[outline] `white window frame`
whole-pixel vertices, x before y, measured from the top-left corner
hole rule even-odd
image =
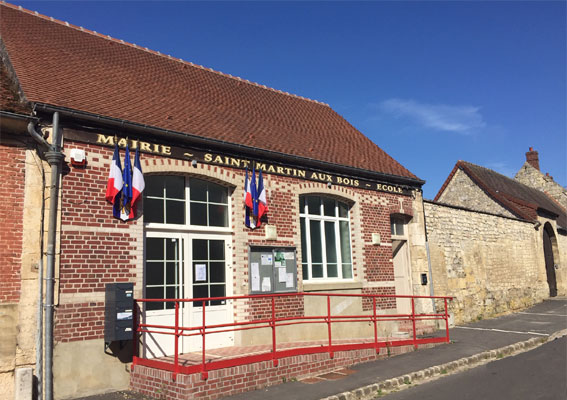
[[[150,222],[144,222],[145,229],[152,230],[172,231],[183,232],[195,232],[197,231],[209,233],[227,233],[232,232],[230,216],[231,215],[232,201],[230,194],[230,188],[219,183],[208,180],[204,177],[192,176],[187,176],[183,175],[185,188],[185,200],[175,199],[170,199],[172,200],[185,202],[185,216],[186,224],[174,224]],[[225,188],[227,191],[227,226],[225,227],[214,226],[192,225],[188,223],[190,220],[190,208],[191,202],[206,204],[221,205],[225,206],[225,204],[213,202],[193,201],[190,200],[190,179],[196,179],[209,182]],[[172,175],[174,174],[155,174],[161,176]]]
[[[300,208],[300,222],[303,217],[305,222],[305,227],[307,259],[307,265],[302,265],[303,268],[308,268],[308,278],[303,282],[345,282],[354,281],[354,268],[352,260],[352,245],[350,221],[350,206],[345,202],[331,197],[318,194],[304,194],[299,197],[305,198],[303,211]],[[312,270],[311,239],[310,224],[311,220],[319,221],[321,226],[321,236],[323,277],[313,277]],[[335,232],[335,239],[338,244],[336,247],[337,263],[337,277],[328,277],[327,258],[327,252],[325,232],[325,222],[334,222]],[[350,254],[351,278],[343,278],[342,263],[342,252],[340,246],[340,221],[348,222],[348,237],[350,249]],[[335,216],[324,216],[324,202],[321,200],[320,209],[320,215],[308,214],[308,197],[317,197],[335,200]],[[347,204],[347,217],[339,217],[339,203]]]

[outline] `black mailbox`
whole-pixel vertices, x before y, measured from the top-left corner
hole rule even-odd
[[[133,283],[114,283],[110,284],[106,284],[105,293],[105,327],[104,334],[106,343],[117,341],[130,340],[133,338]]]

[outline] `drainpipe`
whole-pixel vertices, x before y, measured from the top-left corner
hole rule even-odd
[[[44,339],[45,357],[45,400],[53,400],[53,377],[52,373],[53,355],[53,326],[54,304],[54,277],[55,255],[57,232],[57,217],[59,186],[61,171],[61,166],[64,156],[61,152],[61,137],[59,129],[59,112],[53,113],[53,139],[51,145],[47,144],[43,139],[35,130],[32,122],[28,126],[28,131],[34,139],[40,142],[47,150],[44,154],[51,168],[50,202],[48,230],[46,277],[45,320],[45,335]]]

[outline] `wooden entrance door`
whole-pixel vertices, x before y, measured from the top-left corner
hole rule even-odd
[[[554,236],[553,232],[549,232],[550,228],[545,227],[543,234],[543,242],[545,263],[547,278],[548,286],[549,284],[550,297],[554,297],[557,296],[557,288],[554,259],[552,243],[552,235]]]

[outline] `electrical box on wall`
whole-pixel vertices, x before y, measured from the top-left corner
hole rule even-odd
[[[107,344],[112,342],[129,340],[133,339],[133,283],[112,283],[106,284],[105,293],[105,316],[104,337]]]

